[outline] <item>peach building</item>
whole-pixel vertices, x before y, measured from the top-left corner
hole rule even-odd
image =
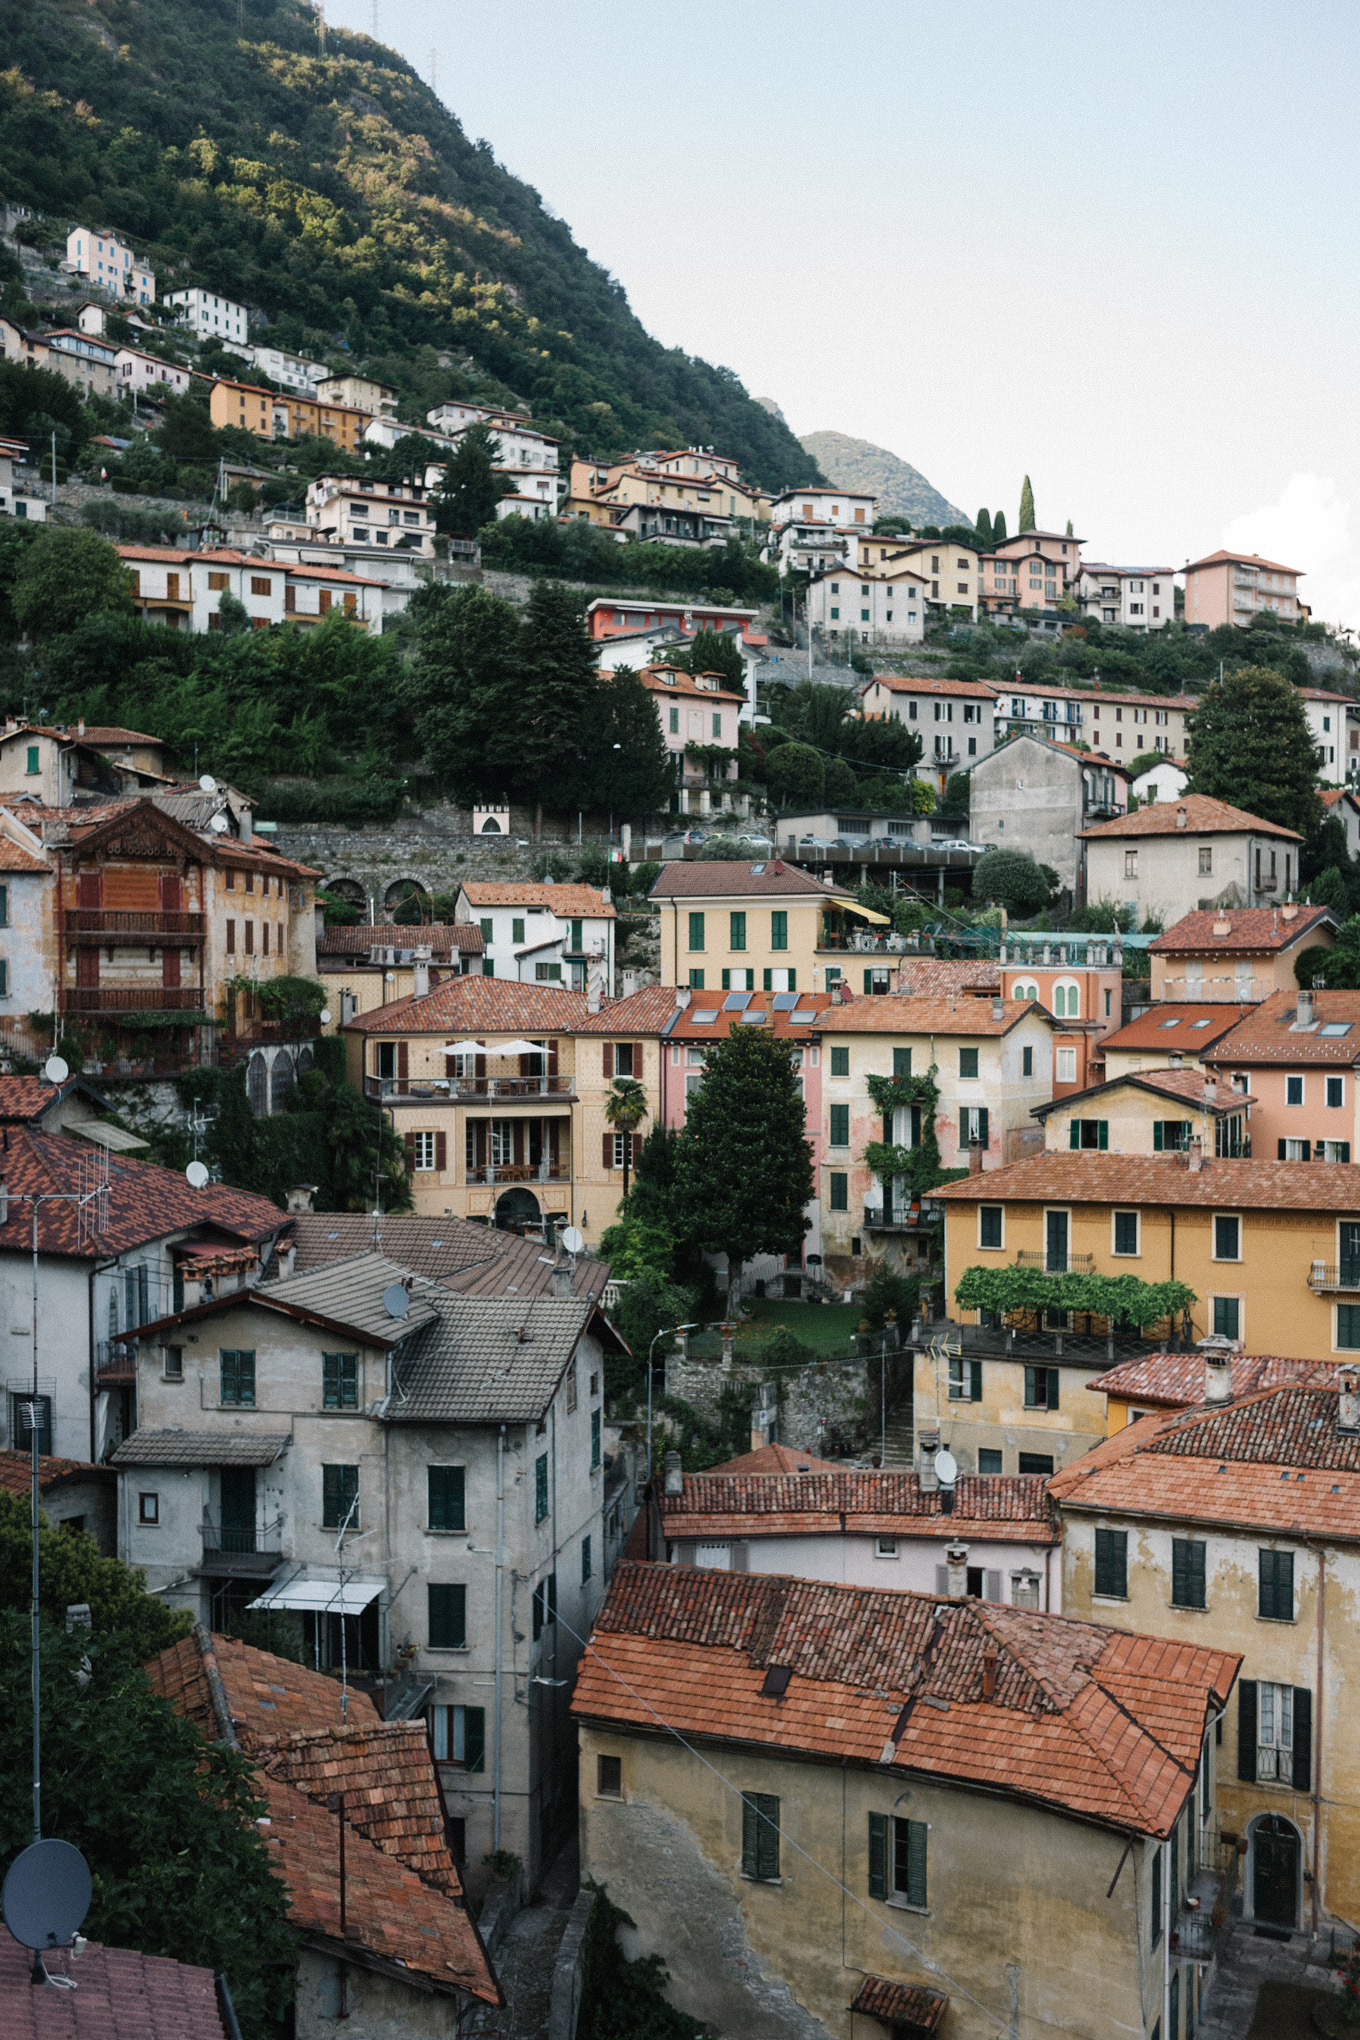
[[[1269,611],[1290,622],[1299,622],[1302,612],[1297,585],[1303,571],[1252,555],[1219,550],[1185,566],[1185,624],[1213,627],[1229,624],[1246,625],[1259,611]]]
[[[1083,541],[1070,534],[1034,530],[1022,532],[1002,541],[991,555],[983,555],[979,563],[983,606],[986,611],[1004,614],[1016,609],[1041,609],[1054,607],[1074,588],[1080,569],[1080,548]]]
[[[1196,911],[1188,914],[1149,945],[1153,1001],[1258,1003],[1277,991],[1293,991],[1296,985],[1295,963],[1304,950],[1332,944],[1336,930],[1335,918],[1327,907],[1288,903],[1278,906]]]
[[[1207,1072],[1218,1079],[1219,1090],[1253,1094],[1252,1133],[1254,1153],[1264,1160],[1349,1162],[1357,1146],[1357,1076],[1360,1072],[1360,991],[1278,990],[1250,1013],[1204,1057]],[[1353,1227],[1352,1254],[1357,1264],[1356,1287],[1360,1289],[1360,1229]]]

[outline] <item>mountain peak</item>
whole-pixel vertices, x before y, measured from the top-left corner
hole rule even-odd
[[[943,527],[950,524],[972,525],[974,519],[949,501],[916,469],[893,453],[872,443],[835,431],[825,430],[801,436],[799,442],[834,486],[877,494],[879,514],[904,517],[916,525],[930,523]]]

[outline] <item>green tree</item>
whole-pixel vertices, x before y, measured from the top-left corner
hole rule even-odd
[[[705,673],[722,675],[730,691],[745,695],[746,688],[746,671],[744,659],[734,634],[703,628],[697,632],[684,648],[668,656],[665,662],[679,667],[693,674]]]
[[[195,395],[169,395],[163,405],[162,422],[153,436],[163,453],[178,462],[215,461],[218,457],[219,443],[211,421],[207,404]]]
[[[633,1919],[609,1900],[605,1887],[590,1886],[594,1894],[587,1922],[583,1956],[581,2015],[577,2040],[645,2040],[698,2040],[705,2029],[702,2023],[674,2007],[664,1993],[668,1975],[660,1956],[654,1954],[631,1960],[622,1951],[618,1938],[620,1927],[634,1927]]]
[[[15,616],[26,633],[35,638],[50,638],[71,630],[93,613],[132,610],[131,580],[114,546],[88,528],[47,525],[22,555],[12,585],[11,602]]]
[[[971,782],[970,774],[964,772],[950,774],[943,794],[939,800],[936,811],[966,820],[970,814]]]
[[[44,1515],[39,1526],[40,1608],[57,1626],[64,1625],[67,1606],[88,1604],[96,1633],[119,1632],[139,1659],[156,1654],[190,1629],[189,1617],[166,1608],[161,1598],[146,1593],[142,1575],[115,1558],[101,1556],[93,1539],[84,1533],[50,1525]],[[31,1534],[28,1496],[0,1491],[0,1611],[27,1611],[30,1605]]]
[[[539,581],[532,587],[522,620],[513,701],[506,701],[489,750],[493,769],[500,768],[535,809],[535,840],[541,839],[543,805],[577,807],[590,774],[584,739],[602,682],[598,667],[598,651],[585,622],[582,595],[553,581]]]
[[[505,738],[514,732],[514,703],[520,645],[520,620],[515,606],[478,585],[427,584],[413,596],[409,609],[414,638],[414,656],[401,682],[403,696],[415,715],[415,734],[429,767],[464,802],[510,791],[514,762],[505,756]]]
[[[979,861],[973,875],[973,896],[975,900],[986,899],[1006,908],[1010,914],[1023,919],[1039,913],[1048,905],[1051,895],[1049,880],[1041,866],[1027,853],[997,849],[988,851]]]
[[[1029,476],[1025,475],[1022,486],[1018,519],[1018,531],[1022,533],[1036,529],[1036,519],[1033,492]]]
[[[581,805],[597,812],[642,816],[666,811],[675,782],[674,770],[660,726],[655,700],[634,671],[624,666],[602,676],[586,701],[581,724]]]
[[[1338,930],[1335,943],[1329,947],[1317,945],[1302,952],[1295,961],[1295,978],[1301,987],[1319,986],[1331,989],[1360,989],[1360,914],[1344,921]]]
[[[437,531],[470,540],[482,527],[492,521],[498,501],[507,492],[504,480],[496,474],[494,464],[500,457],[500,442],[484,424],[476,423],[463,433],[431,499]]]
[[[859,796],[859,787],[853,768],[842,758],[833,758],[825,762],[824,785],[824,799],[829,806],[844,806],[856,803]],[[789,748],[797,749],[801,747],[794,746]]]
[[[993,530],[990,512],[985,508],[978,510],[976,522],[977,543],[980,550],[991,552],[993,544]]]
[[[993,549],[999,548],[1005,541],[1007,537],[1007,527],[1004,511],[998,510],[993,517],[992,531]]]
[[[767,1031],[733,1026],[728,1039],[705,1052],[705,1077],[692,1096],[676,1149],[677,1192],[691,1230],[706,1248],[728,1256],[729,1315],[738,1308],[742,1264],[758,1253],[800,1253],[808,1223],[803,1212],[814,1191],[804,1103],[797,1084],[790,1048]]]
[[[1218,798],[1257,817],[1309,837],[1322,814],[1316,779],[1321,754],[1314,744],[1301,700],[1293,686],[1269,667],[1247,666],[1213,679],[1203,695],[1188,729],[1187,761],[1192,791]]]
[[[611,1128],[624,1135],[622,1196],[625,1203],[628,1198],[633,1138],[637,1129],[649,1113],[646,1091],[635,1078],[616,1078],[604,1100],[604,1115]]]
[[[46,527],[11,517],[0,518],[0,643],[10,643],[20,635],[20,626],[13,607],[13,590],[23,556]]]
[[[1071,519],[1069,518],[1066,524],[1066,536],[1070,538],[1074,536],[1074,527]]]
[[[771,796],[781,809],[807,810],[819,808],[825,799],[825,766],[820,753],[805,744],[790,742],[779,747],[769,758],[767,782]]]
[[[83,1930],[91,1939],[225,1971],[243,2035],[258,2040],[281,2033],[294,1984],[298,1942],[288,1922],[288,1901],[255,1818],[265,1811],[250,1761],[220,1743],[212,1742],[154,1691],[124,1638],[73,1634],[45,1623],[42,1638],[43,1829],[79,1847],[91,1869],[93,1894]],[[0,1618],[0,1855],[7,1861],[31,1839],[29,1660],[27,1619],[9,1612]]]

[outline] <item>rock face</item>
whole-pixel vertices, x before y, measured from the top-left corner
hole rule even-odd
[[[943,527],[952,523],[972,524],[973,518],[942,496],[920,472],[891,452],[872,443],[833,431],[821,431],[802,436],[799,442],[834,486],[877,493],[879,514],[906,517],[915,525],[930,523]]]

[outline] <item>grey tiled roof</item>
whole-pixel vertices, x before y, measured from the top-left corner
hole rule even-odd
[[[306,1213],[294,1214],[295,1273],[300,1275],[374,1250],[385,1254],[410,1272],[440,1280],[472,1266],[491,1263],[509,1250],[524,1245],[519,1236],[450,1216],[439,1219],[407,1214],[382,1215],[376,1222],[371,1213],[351,1212]]]
[[[438,1321],[423,1334],[410,1356],[399,1363],[386,1415],[393,1422],[531,1422],[542,1418],[582,1334],[594,1318],[598,1332],[608,1341],[617,1337],[587,1298],[464,1297],[435,1293]]]
[[[241,1430],[191,1431],[169,1428],[141,1428],[114,1452],[110,1462],[117,1467],[142,1466],[271,1465],[291,1442],[289,1433],[266,1433]]]
[[[384,1294],[394,1284],[406,1285],[410,1280],[410,1270],[378,1253],[366,1252],[269,1285],[260,1300],[288,1304],[333,1319],[380,1342],[391,1344],[434,1319],[435,1312],[423,1293],[429,1285],[418,1280],[410,1292],[407,1314],[395,1319],[385,1307]]]

